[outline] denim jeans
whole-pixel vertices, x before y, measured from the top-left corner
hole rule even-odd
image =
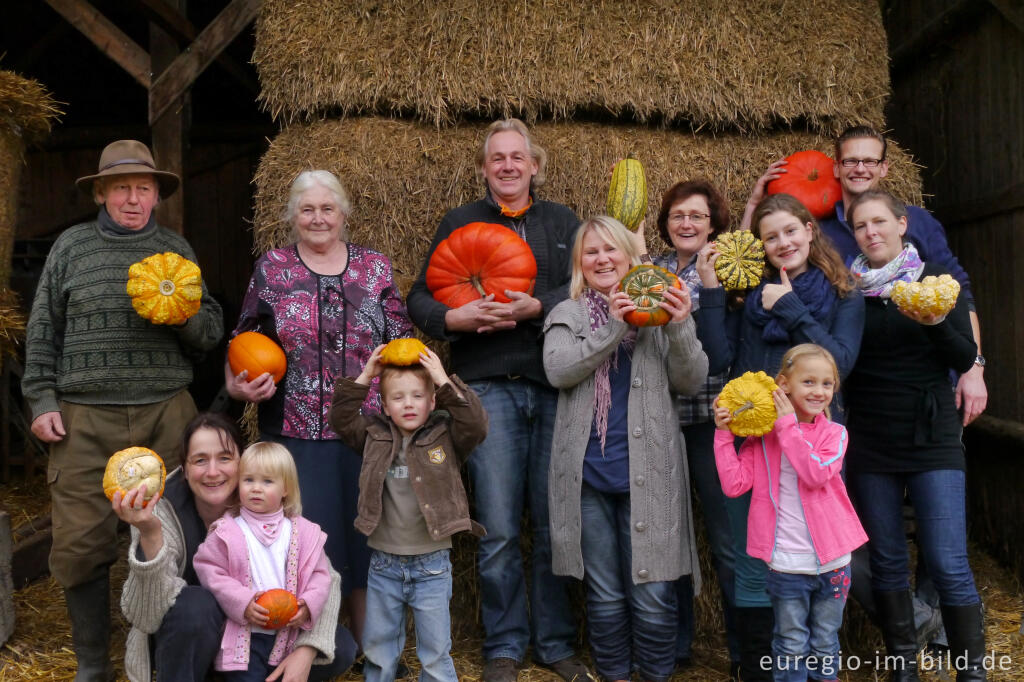
[[[714,456],[713,445],[715,426],[713,421],[682,426],[691,480],[700,500],[702,513],[721,594],[722,608],[730,660],[739,661],[739,645],[736,632],[735,613],[735,581],[734,568],[736,551],[726,506],[728,498],[723,494]],[[678,623],[676,654],[677,659],[690,658],[694,629],[693,585],[691,576],[682,576],[676,583],[679,616]]]
[[[751,495],[750,491],[736,498],[726,498],[725,502],[734,544],[734,599],[737,607],[748,608],[770,607],[771,603],[765,588],[765,583],[768,570],[767,565],[763,560],[750,556],[746,551],[747,528]]]
[[[873,588],[880,591],[908,590],[910,586],[910,564],[902,510],[904,495],[907,490],[915,513],[919,560],[923,559],[943,606],[958,606],[976,604],[979,598],[968,561],[966,540],[965,475],[961,470],[934,470],[915,473],[850,473],[848,479],[858,501],[858,510],[862,524],[869,537],[870,562]]]
[[[838,675],[840,646],[838,636],[850,587],[850,565],[817,575],[791,574],[769,570],[766,583],[773,607],[775,619],[772,648],[774,681],[779,682],[801,682],[809,678],[819,680],[835,680]]]
[[[247,670],[231,671],[223,671],[221,674],[226,682],[263,682],[276,667],[269,664],[269,658],[275,643],[276,635],[261,633],[251,633],[250,638],[249,663]]]
[[[451,656],[451,624],[449,606],[452,593],[452,571],[448,549],[425,554],[401,556],[379,551],[372,552],[367,589],[367,609],[363,639],[365,659],[364,674],[367,682],[393,682],[405,642],[407,604],[412,610],[416,635],[417,655],[421,665],[420,682],[459,682]]]
[[[468,383],[479,396],[489,418],[488,436],[471,455],[468,465],[476,506],[476,517],[488,532],[479,542],[478,559],[481,599],[481,617],[485,630],[484,659],[509,658],[522,662],[532,641],[534,660],[548,664],[573,656],[577,630],[567,591],[569,579],[552,574],[548,505],[548,481],[551,444],[558,392],[525,379],[495,379]],[[523,558],[520,551],[520,530],[524,505],[528,505],[532,529],[531,571],[529,608]]]
[[[634,583],[631,576],[630,495],[599,492],[584,482],[581,495],[581,539],[587,599],[587,613],[592,654],[597,672],[606,680],[629,679],[635,665],[642,679],[658,682],[669,679],[675,665],[677,607],[674,581]]]

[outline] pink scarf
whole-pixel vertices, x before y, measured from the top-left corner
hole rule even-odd
[[[264,546],[270,546],[277,538],[280,532],[284,515],[283,507],[274,512],[262,513],[252,512],[244,507],[240,507],[240,514],[254,534]]]

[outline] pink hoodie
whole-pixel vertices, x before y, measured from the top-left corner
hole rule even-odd
[[[715,436],[715,455],[723,492],[730,497],[737,497],[753,488],[748,520],[747,554],[769,563],[774,553],[782,453],[786,454],[798,477],[798,491],[810,535],[819,563],[825,564],[857,548],[868,540],[849,499],[840,474],[847,443],[847,429],[819,414],[811,424],[800,424],[794,413],[778,418],[772,431],[764,436],[747,438],[736,455],[734,436],[729,430],[717,430]]]
[[[250,627],[244,620],[244,610],[254,595],[245,536],[229,512],[211,525],[206,539],[197,550],[193,562],[201,584],[213,594],[227,617],[219,654],[215,662],[215,669],[221,671],[247,670],[249,661]],[[292,528],[286,562],[286,588],[305,602],[310,612],[310,619],[300,627],[308,631],[319,617],[330,590],[330,565],[323,548],[327,537],[318,525],[301,517],[290,517]],[[294,626],[279,629],[269,660],[270,665],[277,665],[293,648],[298,634]]]

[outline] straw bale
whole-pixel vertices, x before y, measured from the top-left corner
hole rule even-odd
[[[0,127],[0,286],[5,286],[9,283],[19,196],[19,186],[23,165],[24,141],[13,128]]]
[[[353,212],[348,222],[351,240],[390,255],[403,294],[418,274],[437,225],[447,209],[482,197],[482,183],[477,179],[472,160],[486,125],[470,124],[439,130],[429,125],[376,117],[358,117],[289,126],[273,140],[255,175],[255,247],[258,253],[288,242],[290,229],[282,218],[289,186],[298,171],[320,167],[336,173],[352,196]],[[532,129],[537,142],[549,152],[547,183],[538,193],[544,198],[568,204],[582,217],[604,212],[610,171],[615,161],[631,153],[644,164],[649,190],[648,224],[653,226],[662,193],[677,180],[705,176],[722,188],[737,222],[752,186],[770,162],[797,150],[813,148],[831,153],[831,139],[811,132],[775,132],[760,136],[732,134],[713,136],[639,126],[587,123],[540,123]],[[890,144],[888,187],[908,202],[921,203],[919,169],[896,144]],[[654,254],[665,249],[652,226],[647,232]]]
[[[9,71],[0,70],[0,128],[6,128],[30,142],[34,142],[49,133],[52,124],[61,114],[58,104],[40,83],[17,75]]]
[[[367,0],[265,0],[257,22],[254,60],[262,82],[261,103],[274,117],[289,122],[333,113],[402,115],[441,126],[465,119],[516,116],[529,121],[595,118],[678,124],[698,130],[761,131],[795,123],[828,135],[855,121],[883,125],[883,106],[889,94],[888,50],[878,3],[841,0],[768,0],[764,2],[707,2],[703,0],[594,0],[523,0],[514,3],[446,2]]]

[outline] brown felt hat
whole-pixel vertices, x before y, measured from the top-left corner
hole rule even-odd
[[[174,193],[180,184],[180,177],[172,172],[157,170],[149,148],[141,142],[134,140],[118,140],[107,145],[101,153],[97,174],[85,176],[77,179],[75,184],[82,190],[90,194],[93,190],[93,181],[100,177],[130,174],[152,174],[157,180],[160,186],[160,197],[166,198]]]

